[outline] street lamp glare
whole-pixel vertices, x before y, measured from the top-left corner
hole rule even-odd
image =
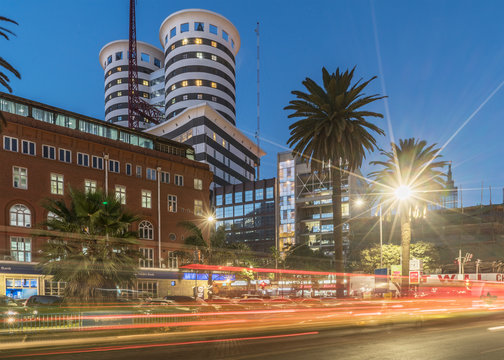
[[[404,185],[402,185],[395,190],[395,195],[397,199],[402,201],[408,199],[411,195],[411,190],[408,186]]]
[[[364,200],[360,198],[359,198],[355,201],[355,205],[358,207],[362,207],[364,204]]]
[[[213,222],[215,220],[213,216],[211,215],[207,217],[207,221],[209,222]]]

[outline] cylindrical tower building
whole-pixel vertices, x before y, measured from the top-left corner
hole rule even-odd
[[[168,120],[188,107],[206,102],[234,125],[236,117],[235,106],[235,57],[240,47],[240,39],[238,31],[232,23],[224,17],[211,11],[198,9],[189,9],[177,12],[166,18],[160,28],[159,37],[164,49],[165,63],[165,115]]]
[[[109,43],[102,48],[99,55],[99,61],[104,70],[105,112],[105,119],[107,122],[118,123],[119,125],[128,126],[128,55],[129,45],[128,40],[118,40]],[[164,83],[163,52],[154,46],[143,42],[137,41],[138,63],[139,96],[143,98],[149,103],[153,105],[160,105],[164,106]]]

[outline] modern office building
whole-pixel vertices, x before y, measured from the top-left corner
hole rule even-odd
[[[442,200],[442,204],[443,208],[454,209],[458,207],[458,187],[456,187],[453,179],[452,168],[451,170],[452,165],[451,160],[448,165],[448,169],[446,183],[446,189],[447,193]]]
[[[275,178],[247,182],[240,184],[214,188],[216,224],[217,227],[224,226],[227,236],[226,241],[233,243],[246,243],[252,250],[265,253],[269,253],[271,247],[276,247],[276,223],[275,219],[276,190]]]
[[[40,250],[47,239],[33,235],[33,228],[37,227],[50,215],[41,205],[43,198],[67,200],[69,187],[91,191],[101,188],[110,193],[114,193],[127,209],[141,218],[131,229],[138,232],[139,248],[144,257],[140,262],[140,269],[135,290],[148,291],[156,296],[171,293],[180,285],[175,251],[183,249],[185,230],[177,224],[185,220],[200,224],[208,237],[209,226],[204,227],[209,211],[209,186],[213,177],[207,165],[194,160],[193,147],[36,102],[0,92],[0,108],[8,123],[1,135],[0,161],[5,174],[0,179],[0,294],[25,298],[31,294],[61,294],[63,284],[54,283],[36,267]]]
[[[279,194],[278,217],[278,244],[280,250],[306,243],[314,250],[318,250],[328,256],[334,256],[332,201],[332,184],[329,171],[312,172],[309,166],[302,159],[293,157],[291,152],[278,153],[278,184]],[[349,224],[347,220],[351,217],[352,204],[351,200],[353,195],[364,193],[367,185],[359,176],[357,171],[357,176],[351,175],[342,177],[342,207],[343,221],[344,251],[348,251],[349,245]]]
[[[214,174],[214,183],[211,187],[240,183],[255,180],[255,173],[261,157],[266,155],[257,145],[236,127],[236,95],[235,58],[240,48],[240,36],[233,24],[223,16],[210,11],[198,9],[189,9],[176,12],[165,19],[160,28],[159,37],[162,49],[142,42],[138,42],[139,89],[143,98],[153,105],[163,104],[166,121],[158,125],[144,124],[146,132],[157,136],[176,140],[193,146],[196,153],[196,160],[209,164],[211,170]],[[127,125],[127,58],[128,44],[127,40],[118,40],[105,45],[100,52],[100,63],[104,69],[105,83],[105,117],[107,121]]]

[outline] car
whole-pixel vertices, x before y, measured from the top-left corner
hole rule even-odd
[[[25,301],[24,306],[27,307],[38,307],[57,306],[61,306],[63,299],[62,297],[49,295],[32,295]]]

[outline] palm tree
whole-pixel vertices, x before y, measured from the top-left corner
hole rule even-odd
[[[367,151],[373,151],[376,147],[376,141],[373,134],[384,135],[383,130],[365,119],[372,117],[383,118],[382,114],[361,109],[365,106],[384,97],[375,94],[366,96],[363,92],[367,86],[375,77],[363,82],[361,79],[353,83],[354,69],[341,72],[338,67],[335,73],[330,74],[324,67],[322,71],[323,85],[319,86],[314,80],[307,78],[302,82],[308,92],[296,91],[291,92],[297,99],[291,101],[285,109],[294,111],[288,118],[301,118],[289,126],[291,136],[287,142],[292,149],[294,155],[301,157],[310,165],[312,171],[324,171],[329,165],[332,184],[332,202],[334,230],[335,270],[339,273],[344,272],[342,230],[341,187],[342,174],[350,172],[361,166]]]
[[[4,58],[0,56],[0,67],[10,72],[15,76],[20,79],[21,77],[20,73],[8,62]],[[12,94],[12,89],[9,84],[10,80],[8,76],[6,75],[4,71],[0,71],[0,84],[6,88]],[[10,35],[16,36],[13,32],[6,28],[0,25],[0,36],[4,37],[8,41]],[[3,127],[7,125],[6,119],[0,111],[0,132],[2,132]],[[0,22],[6,22],[18,25],[16,21],[10,19],[2,16],[0,16]]]
[[[370,165],[377,165],[382,168],[369,175],[374,178],[375,182],[373,186],[374,190],[380,197],[381,203],[389,203],[391,207],[395,205],[391,201],[391,197],[398,188],[406,187],[412,195],[405,201],[398,200],[398,212],[400,217],[403,285],[403,289],[406,289],[408,282],[410,253],[411,231],[411,218],[417,211],[423,212],[428,204],[439,204],[445,192],[445,180],[446,174],[441,170],[449,163],[445,161],[439,161],[440,156],[440,149],[436,148],[437,144],[427,145],[426,140],[410,139],[400,139],[399,144],[391,143],[391,151],[381,150],[381,155],[385,156],[386,161],[372,161]]]
[[[102,297],[114,297],[116,286],[131,285],[135,278],[138,265],[139,254],[135,247],[136,243],[136,233],[129,230],[130,225],[139,219],[125,210],[113,195],[105,195],[101,190],[93,193],[80,191],[70,189],[70,206],[63,200],[47,199],[43,205],[45,209],[49,211],[50,217],[42,224],[50,230],[48,234],[50,239],[42,249],[42,260],[40,265],[46,274],[53,275],[54,280],[66,282],[65,295],[70,298],[87,301]],[[108,294],[104,295],[102,289],[108,290]]]

